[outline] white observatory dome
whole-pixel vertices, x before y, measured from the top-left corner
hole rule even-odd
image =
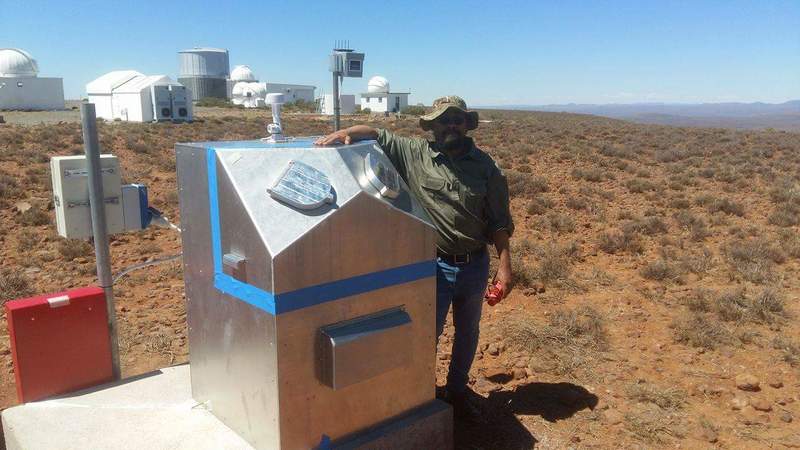
[[[21,49],[9,48],[0,49],[0,77],[36,77],[39,71],[37,62],[29,53]]]
[[[244,81],[250,82],[257,81],[256,77],[248,65],[238,65],[230,72],[230,79],[235,82]]]
[[[373,76],[368,83],[368,93],[388,93],[390,88],[389,82],[385,77],[379,76]]]
[[[267,91],[264,83],[248,82],[242,81],[235,84],[232,90],[232,103],[236,105],[242,105],[246,107],[257,107],[263,105]]]

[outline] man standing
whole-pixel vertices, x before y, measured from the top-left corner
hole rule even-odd
[[[489,257],[485,245],[493,243],[499,255],[499,267],[493,281],[499,288],[500,299],[508,292],[512,279],[509,246],[509,240],[514,228],[509,209],[508,187],[505,177],[491,157],[476,147],[467,132],[478,127],[478,112],[468,110],[465,101],[456,95],[435,99],[432,112],[420,117],[420,128],[433,133],[434,141],[397,136],[386,130],[357,125],[320,138],[317,145],[344,144],[366,139],[376,140],[431,218],[437,230],[437,338],[442,333],[449,308],[453,308],[454,339],[445,397],[453,406],[457,415],[469,419],[478,419],[479,411],[470,403],[467,388],[468,374],[477,349],[482,304],[487,287]]]

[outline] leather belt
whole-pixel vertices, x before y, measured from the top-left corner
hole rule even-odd
[[[437,249],[437,257],[443,261],[451,265],[462,265],[470,263],[473,260],[483,256],[486,251],[486,246],[481,248],[467,253],[451,255],[443,252]]]

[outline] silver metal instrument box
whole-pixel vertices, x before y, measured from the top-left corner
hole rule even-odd
[[[261,140],[180,144],[176,145],[193,397],[258,449],[292,449],[324,447],[325,442],[353,435],[435,400],[435,231],[428,217],[375,141],[329,147],[315,147],[311,138],[270,143]]]

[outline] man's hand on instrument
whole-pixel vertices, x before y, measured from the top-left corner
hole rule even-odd
[[[341,130],[321,137],[314,142],[315,145],[322,146],[341,144],[349,145],[352,141],[352,138],[347,130]]]

